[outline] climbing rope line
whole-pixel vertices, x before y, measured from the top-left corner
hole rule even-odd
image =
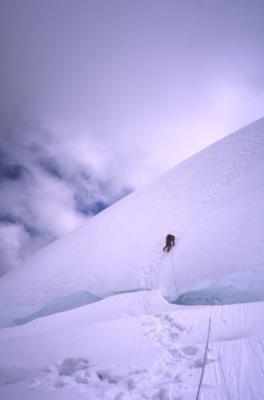
[[[196,400],[199,400],[199,397],[201,389],[204,373],[207,357],[208,348],[209,344],[210,333],[211,327],[211,317],[209,317],[208,329],[206,345],[205,349],[203,362],[201,375],[200,378],[198,389],[196,397]]]
[[[178,285],[177,287],[175,272],[174,267],[174,254],[172,250],[171,263],[171,267],[173,278],[175,288],[177,293],[176,293],[177,295],[177,299],[179,295]]]
[[[158,268],[156,272],[156,277],[157,285],[159,288],[160,290],[161,284],[161,270],[162,262],[163,254],[161,254],[161,256],[159,258],[158,264]]]

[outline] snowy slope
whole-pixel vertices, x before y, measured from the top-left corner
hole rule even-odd
[[[7,329],[10,333],[15,332],[15,338],[0,338],[0,398],[11,400],[44,400],[48,399],[69,400],[77,400],[87,398],[91,400],[145,400],[190,400],[196,398],[204,357],[209,318],[211,318],[211,330],[205,371],[200,400],[247,400],[262,399],[264,395],[263,376],[264,360],[263,347],[264,343],[263,302],[237,305],[205,307],[161,313],[154,316],[133,317],[92,323],[83,321],[65,329],[66,325],[62,320],[67,317],[68,312],[46,317],[42,332],[32,322],[28,324],[26,333],[22,326]],[[55,318],[60,318],[61,329],[52,327]],[[44,325],[50,322],[49,332],[44,330]],[[75,313],[89,306],[70,312]]]
[[[27,261],[22,269],[11,272],[0,279],[0,367],[0,399],[17,400],[191,400],[196,398],[202,371],[209,325],[211,319],[208,350],[199,400],[260,400],[264,398],[263,374],[264,368],[264,215],[262,208],[264,197],[264,118],[219,142],[187,160],[141,190],[120,201],[71,234],[54,243]],[[161,252],[167,232],[175,233],[178,238],[175,248],[168,254]],[[177,304],[168,303],[165,299],[177,300]]]
[[[18,270],[13,271],[0,279],[0,302],[2,309],[2,325],[10,325],[15,319],[38,313],[43,315],[86,304],[118,292],[156,288],[160,287],[164,296],[174,301],[179,295],[202,285],[202,287],[225,278],[230,274],[242,272],[252,274],[264,270],[264,214],[262,210],[264,199],[264,120],[262,119],[246,127],[211,146],[182,163],[141,190],[120,201],[92,219],[88,223],[67,236],[55,242],[30,259]],[[174,233],[179,239],[174,250],[169,254],[162,253],[164,238],[168,232]]]

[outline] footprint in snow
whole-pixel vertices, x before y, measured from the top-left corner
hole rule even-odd
[[[198,350],[199,349],[193,346],[187,346],[181,349],[181,351],[185,354],[189,356],[191,356],[197,354]]]
[[[204,359],[200,358],[196,360],[195,360],[192,366],[192,368],[202,368],[203,366],[203,360]]]

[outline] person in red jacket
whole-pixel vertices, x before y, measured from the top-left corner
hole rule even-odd
[[[163,247],[163,251],[165,251],[169,252],[171,248],[175,245],[175,236],[171,234],[168,234],[166,237],[166,244],[164,248]]]

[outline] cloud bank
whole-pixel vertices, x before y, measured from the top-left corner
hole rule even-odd
[[[1,272],[19,264],[24,258],[48,243],[73,229],[104,208],[132,190],[141,186],[194,153],[264,114],[264,48],[263,1],[171,0],[44,0],[0,0],[0,11],[0,242]]]
[[[18,265],[23,259],[59,237],[71,231],[108,206],[131,191],[129,187],[123,186],[113,168],[115,163],[108,163],[107,157],[102,157],[102,151],[97,150],[86,135],[80,138],[75,136],[66,138],[55,133],[48,132],[37,127],[22,126],[19,122],[19,131],[2,126],[1,130],[0,193],[1,202],[0,213],[0,236],[1,274]]]

